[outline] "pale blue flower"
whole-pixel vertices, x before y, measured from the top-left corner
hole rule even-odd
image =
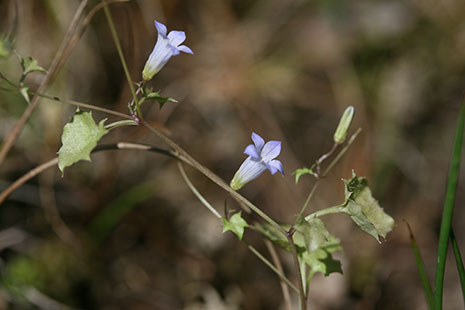
[[[167,29],[165,25],[159,22],[154,21],[158,34],[157,42],[144,67],[142,74],[144,80],[147,81],[153,78],[153,76],[159,72],[172,56],[178,55],[182,52],[190,54],[194,52],[188,47],[180,44],[184,42],[186,38],[185,32],[173,30],[167,34]]]
[[[257,134],[253,132],[251,136],[254,143],[247,146],[243,152],[249,156],[242,164],[229,185],[236,191],[252,180],[256,178],[266,170],[268,170],[274,175],[278,170],[283,175],[284,175],[282,163],[278,160],[274,160],[281,152],[281,141],[268,141],[267,143]]]

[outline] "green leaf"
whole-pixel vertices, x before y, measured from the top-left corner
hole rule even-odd
[[[434,301],[434,297],[430,282],[426,270],[420,251],[418,247],[412,230],[408,222],[404,220],[407,226],[409,233],[411,244],[415,259],[415,261],[424,293],[425,295],[429,310],[433,310]]]
[[[43,73],[47,72],[45,69],[38,65],[38,64],[37,60],[31,57],[29,57],[23,58],[23,57],[19,55],[20,63],[23,70],[23,75],[25,76],[29,73],[34,71],[45,72]]]
[[[294,242],[304,247],[308,252],[312,252],[316,250],[326,243],[331,240],[331,235],[326,228],[322,220],[318,218],[314,218],[307,221],[303,220],[299,220],[295,226],[296,232],[294,235]],[[300,233],[303,237],[304,244],[302,245],[299,239]]]
[[[178,101],[173,98],[167,97],[162,97],[160,93],[161,92],[155,92],[151,89],[144,86],[143,86],[141,90],[142,90],[142,97],[146,100],[156,101],[160,104],[160,108],[162,108],[165,103],[168,102],[177,103]]]
[[[455,135],[452,156],[450,162],[445,201],[442,217],[439,239],[435,277],[434,296],[435,309],[441,309],[442,307],[444,276],[447,253],[449,245],[449,241],[454,208],[458,182],[460,174],[460,166],[465,124],[465,104],[462,104],[459,114]]]
[[[310,267],[308,278],[311,279],[316,272],[320,272],[327,277],[332,273],[343,273],[340,261],[336,260],[332,257],[332,253],[336,251],[342,251],[342,249],[339,245],[335,245],[317,249],[316,251],[310,252],[305,251],[302,255],[302,260]]]
[[[368,186],[368,182],[365,178],[356,176],[354,172],[351,180],[343,180],[346,186],[345,191],[347,211],[355,223],[364,231],[371,235],[379,241],[379,236],[386,239],[386,235],[392,230],[395,225],[394,219],[384,212],[383,208],[380,207],[378,201],[373,198],[370,188]]]
[[[308,279],[310,279],[315,273],[320,272],[327,276],[333,272],[338,272],[342,273],[340,262],[333,259],[331,254],[337,251],[342,251],[339,240],[330,234],[323,221],[318,218],[313,218],[307,221],[303,218],[298,220],[295,226],[296,230],[293,237],[296,245],[303,246],[305,250],[300,253],[301,258],[310,268]]]
[[[363,212],[362,207],[353,201],[350,200],[348,203],[347,208],[346,206],[348,212],[352,219],[361,230],[366,232],[372,236],[379,242],[379,234],[374,225]]]
[[[293,174],[295,174],[295,183],[297,184],[301,176],[306,174],[310,174],[316,177],[318,177],[318,175],[313,171],[313,167],[311,168],[301,168],[294,171]]]
[[[249,226],[245,220],[241,217],[241,212],[238,212],[231,216],[229,220],[225,218],[222,218],[223,222],[224,222],[223,233],[228,231],[232,231],[235,235],[236,234],[241,241],[244,233],[244,228]]]
[[[85,160],[90,161],[90,152],[96,147],[97,143],[108,131],[104,127],[104,123],[106,119],[103,120],[97,125],[93,119],[91,112],[83,112],[77,109],[75,114],[71,121],[64,126],[63,133],[61,138],[62,142],[62,146],[58,152],[59,161],[58,164],[63,176],[65,168],[81,160]]]

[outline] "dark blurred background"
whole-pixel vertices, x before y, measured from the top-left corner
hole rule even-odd
[[[381,245],[359,229],[344,215],[324,217],[330,232],[340,238],[345,251],[341,256],[344,274],[318,275],[311,284],[309,309],[427,309],[403,218],[412,225],[431,279],[434,275],[437,241],[449,159],[458,111],[465,90],[465,2],[458,0],[439,1],[425,0],[384,1],[286,0],[140,0],[110,5],[134,81],[141,80],[142,68],[158,37],[152,20],[164,22],[170,30],[184,30],[187,35],[186,43],[196,54],[175,56],[149,85],[180,102],[167,104],[160,110],[157,104],[144,104],[146,119],[169,135],[197,159],[228,182],[246,156],[242,153],[254,130],[266,139],[282,140],[285,177],[266,173],[243,188],[240,192],[280,222],[291,222],[299,211],[314,180],[307,175],[295,186],[293,170],[308,166],[332,147],[332,136],[342,112],[350,104],[357,110],[351,132],[360,126],[364,131],[322,185],[310,205],[311,212],[343,201],[343,178],[350,178],[352,169],[368,178],[374,194],[386,211],[395,218],[397,226]],[[81,162],[67,169],[64,178],[56,167],[27,182],[0,207],[0,309],[86,309],[285,309],[278,278],[230,233],[222,234],[222,224],[197,201],[181,178],[175,161],[162,155],[135,151],[109,151],[93,154],[91,162]],[[46,88],[48,94],[126,112],[130,93],[103,11],[98,11],[54,81]],[[18,53],[38,59],[40,65],[48,69],[80,1],[1,0],[0,5],[0,32],[12,34]],[[42,99],[0,169],[0,188],[4,188],[32,168],[56,156],[63,127],[76,108]],[[4,139],[28,105],[19,94],[0,92],[0,140]],[[137,142],[167,148],[160,140],[142,128],[128,127],[111,131],[100,143]],[[444,294],[444,309],[464,309],[454,260],[449,254]],[[185,169],[197,187],[218,210],[222,212],[227,194],[190,167]],[[465,249],[463,172],[455,209],[454,228],[461,247]],[[0,61],[0,71],[15,80],[21,72],[15,54]],[[261,238],[249,230],[244,237],[268,256]],[[279,250],[286,272],[295,280],[290,256]],[[34,90],[44,75],[32,73],[26,82]],[[100,2],[90,0],[85,13]],[[96,121],[108,117],[94,111]],[[228,207],[240,208],[229,198]]]

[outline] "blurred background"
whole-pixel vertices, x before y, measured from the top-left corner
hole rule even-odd
[[[242,153],[254,130],[266,140],[281,140],[285,177],[266,173],[243,188],[240,192],[279,222],[291,222],[300,209],[315,179],[305,175],[296,186],[292,172],[304,166],[308,167],[332,146],[332,136],[344,108],[353,104],[356,114],[351,133],[361,126],[363,131],[345,156],[319,188],[309,208],[311,212],[340,203],[344,198],[343,178],[350,178],[352,169],[369,180],[373,193],[387,213],[395,218],[397,226],[381,245],[357,228],[346,215],[325,216],[329,231],[340,239],[345,251],[340,256],[344,275],[316,276],[311,285],[309,309],[427,309],[403,218],[411,224],[430,276],[433,280],[445,184],[455,126],[465,87],[465,2],[458,0],[351,1],[319,0],[137,0],[112,3],[110,7],[134,81],[141,80],[141,71],[157,39],[153,19],[166,23],[168,30],[185,30],[187,37],[186,43],[196,54],[175,56],[149,84],[155,89],[180,101],[176,104],[143,104],[145,117],[228,183],[246,156]],[[109,151],[92,154],[92,162],[81,162],[67,169],[63,178],[55,166],[23,185],[0,206],[0,309],[257,309],[285,309],[278,278],[230,233],[221,234],[222,225],[190,192],[172,159],[153,153],[133,151]],[[98,10],[45,93],[92,104],[126,113],[130,92],[102,9]],[[17,53],[36,58],[41,66],[48,68],[81,1],[0,0],[0,31],[14,39]],[[31,169],[56,156],[63,127],[76,108],[42,99],[0,169],[0,190]],[[28,105],[19,94],[0,92],[0,140],[4,139]],[[231,209],[240,208],[221,189],[193,169],[186,167],[187,173],[199,190],[222,213],[226,202]],[[100,143],[137,142],[167,148],[162,142],[143,128],[129,127],[113,130]],[[454,258],[449,255],[444,294],[444,309],[464,309]],[[454,227],[460,246],[465,249],[463,172],[455,208]],[[16,81],[21,74],[15,54],[0,60],[0,72]],[[254,231],[247,231],[244,238],[269,257],[262,239]],[[287,274],[294,280],[291,256],[279,250]],[[45,76],[37,72],[29,76],[26,83],[35,90]],[[89,0],[83,15],[89,14],[99,1]],[[94,111],[96,121],[109,116]]]

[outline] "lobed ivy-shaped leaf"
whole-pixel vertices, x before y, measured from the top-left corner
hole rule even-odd
[[[303,236],[305,250],[300,255],[301,258],[309,268],[308,278],[311,279],[315,273],[320,272],[327,276],[334,272],[342,273],[341,265],[340,261],[333,259],[332,254],[337,251],[342,251],[339,240],[330,234],[322,220],[318,218],[314,218],[307,221],[302,218],[297,221],[296,227],[296,232],[294,235],[294,240],[297,245],[299,235]]]
[[[332,254],[337,251],[340,252],[342,251],[342,247],[340,246],[339,241],[335,240],[333,244],[328,244],[317,249],[317,250],[310,252],[307,251],[302,254],[302,259],[309,267],[309,273],[308,278],[311,279],[316,272],[320,272],[327,277],[332,273],[343,273],[340,261],[333,258]]]
[[[64,173],[64,169],[81,160],[90,161],[90,153],[96,146],[98,142],[108,131],[104,126],[105,119],[103,120],[97,125],[93,119],[91,112],[83,112],[77,109],[71,121],[65,125],[63,131],[61,139],[63,144],[58,152],[59,161],[58,164],[63,176]]]
[[[229,220],[225,218],[222,218],[224,224],[223,229],[223,233],[228,231],[232,231],[240,240],[242,240],[244,232],[245,227],[249,226],[246,221],[242,218],[241,213],[242,212],[238,212],[231,216]]]
[[[293,240],[297,250],[300,260],[304,262],[309,268],[309,279],[316,273],[320,272],[327,276],[334,272],[342,273],[341,265],[339,261],[333,259],[332,254],[337,251],[342,251],[339,240],[330,234],[321,220],[317,218],[307,221],[303,218],[298,220],[295,226],[296,230],[293,235]],[[286,236],[281,231],[266,223],[258,224],[251,228],[261,233],[271,241],[285,250],[291,253],[291,247]],[[290,227],[283,226],[286,230]]]
[[[318,218],[314,218],[307,221],[303,218],[299,220],[295,226],[296,230],[294,237],[294,243],[298,243],[300,233],[303,237],[304,244],[303,245],[308,252],[312,252],[316,250],[331,240],[331,235],[326,228],[322,220]]]
[[[365,178],[356,176],[354,172],[352,179],[343,179],[345,184],[346,208],[347,212],[359,228],[371,235],[380,243],[380,237],[385,238],[395,225],[395,222],[393,218],[384,212],[383,208],[379,206],[379,204],[377,200],[373,198],[371,191]]]

